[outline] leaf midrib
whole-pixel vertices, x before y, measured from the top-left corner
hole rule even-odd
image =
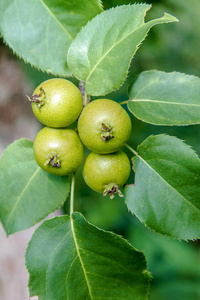
[[[73,37],[71,35],[62,24],[59,20],[51,11],[45,3],[44,0],[40,0],[40,1],[46,9],[57,22],[59,25],[68,36],[69,37],[71,41],[73,41]]]
[[[143,26],[149,23],[148,21],[147,23],[143,23],[141,26],[136,29],[132,31],[131,32],[131,33],[126,35],[126,36],[121,39],[108,50],[96,64],[93,68],[89,73],[86,79],[86,83],[93,72],[101,62],[107,55],[110,52],[120,43],[131,35]],[[134,53],[133,54],[134,56]]]
[[[148,102],[164,104],[176,105],[189,106],[200,107],[200,104],[183,103],[176,102],[164,101],[160,100],[148,99],[131,99],[133,100],[129,100],[129,102]]]
[[[161,176],[156,170],[151,167],[152,166],[148,164],[147,161],[146,161],[138,154],[137,153],[138,158],[142,160],[157,176],[161,178],[161,179],[166,185],[171,187],[171,189],[172,189],[184,200],[191,206],[199,213],[199,209],[194,206],[193,203],[189,202],[189,200],[187,199],[181,194],[172,186],[162,177]]]
[[[93,68],[89,73],[87,77],[86,78],[85,82],[87,82],[89,78],[93,72],[100,63],[104,58],[107,54],[121,42],[127,38],[141,28],[145,26],[148,27],[147,31],[144,36],[141,40],[139,44],[143,41],[146,36],[149,29],[155,25],[161,23],[165,23],[172,22],[172,20],[165,20],[164,17],[159,18],[155,19],[152,20],[145,23],[144,20],[145,15],[144,14],[143,20],[143,24],[132,31],[124,37],[121,39],[108,50],[96,64]],[[136,45],[136,49],[137,51],[138,44]],[[133,52],[132,57],[135,53],[135,50],[134,53]],[[148,10],[149,9],[145,10],[148,11]]]
[[[36,175],[40,169],[40,168],[39,166],[30,178],[25,186],[18,197],[16,202],[9,214],[7,220],[5,224],[5,227],[7,227],[11,217],[15,211],[22,197],[27,189],[29,185]]]
[[[71,226],[72,234],[73,236],[76,249],[79,259],[80,262],[82,267],[86,283],[88,288],[88,292],[91,299],[92,300],[93,300],[93,298],[92,294],[91,289],[87,275],[87,273],[85,269],[84,264],[81,257],[78,244],[75,233],[74,228],[74,222],[72,218],[72,215],[71,217]]]

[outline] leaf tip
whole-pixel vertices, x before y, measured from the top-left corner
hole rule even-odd
[[[164,12],[164,16],[163,17],[168,19],[169,22],[179,22],[179,19],[174,16],[171,14]]]

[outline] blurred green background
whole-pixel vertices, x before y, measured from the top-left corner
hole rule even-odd
[[[152,275],[152,280],[149,295],[149,300],[195,300],[200,299],[200,244],[198,241],[182,242],[165,237],[155,233],[147,228],[128,212],[123,199],[116,196],[113,200],[102,196],[90,190],[83,181],[81,173],[81,169],[79,169],[76,176],[75,209],[83,213],[88,221],[104,229],[109,230],[121,235],[131,242],[134,247],[143,251],[147,258],[148,264],[148,268]],[[160,17],[166,12],[170,13],[177,17],[180,22],[170,24],[155,26],[150,32],[133,59],[128,77],[124,85],[117,91],[107,96],[112,99],[118,101],[128,100],[127,91],[128,87],[131,81],[135,79],[139,73],[145,70],[155,69],[169,72],[173,71],[177,71],[200,76],[200,0],[194,0],[187,1],[179,0],[170,0],[156,1],[144,1],[153,5],[152,8],[147,14],[145,20]],[[133,131],[129,143],[134,148],[150,135],[153,134],[166,133],[180,138],[184,140],[190,145],[200,154],[200,125],[193,126],[179,127],[153,126],[142,122],[132,116]],[[39,72],[19,59],[19,63],[28,81],[35,87],[44,80],[53,76]],[[134,3],[134,1],[122,0],[105,0],[103,3],[105,9],[115,6],[125,4]],[[135,174],[131,174],[129,182],[133,182]],[[62,211],[68,211],[68,201]],[[125,149],[124,150],[131,159],[131,154]]]

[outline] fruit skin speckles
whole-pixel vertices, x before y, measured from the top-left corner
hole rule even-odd
[[[128,140],[131,133],[132,126],[131,125],[131,120],[127,112],[123,109],[121,105],[116,102],[112,100],[106,99],[99,99],[91,102],[84,108],[79,118],[78,123],[78,129],[79,135],[84,145],[89,149],[94,152],[103,154],[115,152],[120,150],[125,144]]]
[[[83,177],[85,181],[89,187],[97,192],[102,193],[104,196],[108,194],[112,199],[117,192],[121,196],[123,196],[119,188],[125,184],[129,177],[131,169],[129,158],[127,156],[122,150],[114,153],[108,154],[99,154],[92,152],[88,155],[85,161],[83,168]]]
[[[66,128],[62,128],[58,129],[48,127],[44,127],[43,129],[39,131],[34,141],[33,148],[34,154],[36,161],[41,168],[46,171],[52,174],[64,176],[70,174],[74,173],[81,164],[84,158],[84,147],[78,135],[74,130]]]
[[[45,125],[51,127],[55,128],[66,127],[75,122],[78,118],[83,108],[83,101],[81,93],[77,87],[71,82],[67,80],[58,78],[54,78],[45,81],[38,86],[33,93],[32,97],[28,97],[32,104],[32,108],[33,112],[38,120]]]

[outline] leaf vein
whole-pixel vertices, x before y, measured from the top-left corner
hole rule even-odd
[[[61,23],[58,19],[51,11],[48,6],[44,3],[44,0],[40,0],[43,5],[46,9],[52,16],[57,22],[59,25],[68,36],[71,40],[72,42],[73,39],[71,35],[70,34],[66,29]]]
[[[133,102],[150,102],[162,104],[178,105],[189,106],[200,107],[200,104],[183,103],[174,102],[166,101],[155,100],[153,99],[154,100],[150,99],[133,99],[128,101]]]
[[[91,250],[80,248],[79,249],[85,252],[88,252],[94,254],[95,256],[99,255],[97,256],[103,257],[103,258],[111,261],[119,265],[120,267],[129,272],[132,272],[132,273],[137,274],[137,272],[134,272],[132,270],[130,271],[130,269],[125,268],[124,265],[120,264],[120,262],[115,260],[112,260],[111,258],[104,256],[103,255],[96,252],[91,251]]]
[[[117,42],[111,47],[110,48],[102,57],[95,65],[91,71],[89,73],[86,79],[86,83],[93,72],[101,62],[107,55],[110,52],[120,43],[124,40],[130,36],[139,29],[146,24],[148,23],[144,23],[144,24],[136,29],[135,29],[128,34]],[[133,54],[134,56],[135,51]]]
[[[78,244],[75,233],[73,220],[71,216],[71,227],[73,236],[76,249],[79,259],[80,262],[82,267],[85,278],[86,283],[88,288],[88,293],[91,299],[92,300],[93,300],[93,298],[90,285],[87,275],[82,259],[80,253]]]
[[[58,248],[63,242],[67,237],[71,231],[69,230],[65,236],[64,234],[64,237],[62,239],[53,250],[49,258],[49,263],[47,264],[49,264],[51,259]],[[48,267],[46,270],[45,286],[46,292],[46,296],[47,294],[47,283],[46,285],[47,279],[47,275]],[[60,227],[60,224],[56,226],[51,230],[54,230],[59,227]]]
[[[40,169],[40,168],[39,166],[30,178],[27,183],[18,197],[16,202],[9,214],[6,222],[6,225],[7,227],[10,220],[11,217],[15,211],[22,197],[27,189],[29,185]]]
[[[68,271],[66,275],[66,287],[67,295],[69,295],[68,288],[68,280],[67,280],[70,273],[72,267],[74,263],[78,257],[78,254],[77,254],[71,263]]]
[[[119,279],[113,277],[105,276],[105,273],[103,276],[99,274],[91,272],[86,272],[86,273],[91,275],[94,276],[102,278],[108,278],[110,280],[117,281],[122,283],[129,287],[131,290],[135,292],[133,287],[131,286],[126,282]],[[108,289],[110,288],[109,286]],[[105,289],[105,286],[104,287]]]
[[[149,165],[147,161],[146,161],[137,153],[138,158],[140,159],[153,171],[161,180],[162,181],[169,186],[169,183],[162,177],[161,176],[156,170],[151,167],[151,165]],[[171,188],[184,200],[191,206],[196,210],[199,212],[199,210],[192,204],[194,203],[189,202],[189,200],[187,199],[177,191],[174,187],[170,185]]]

